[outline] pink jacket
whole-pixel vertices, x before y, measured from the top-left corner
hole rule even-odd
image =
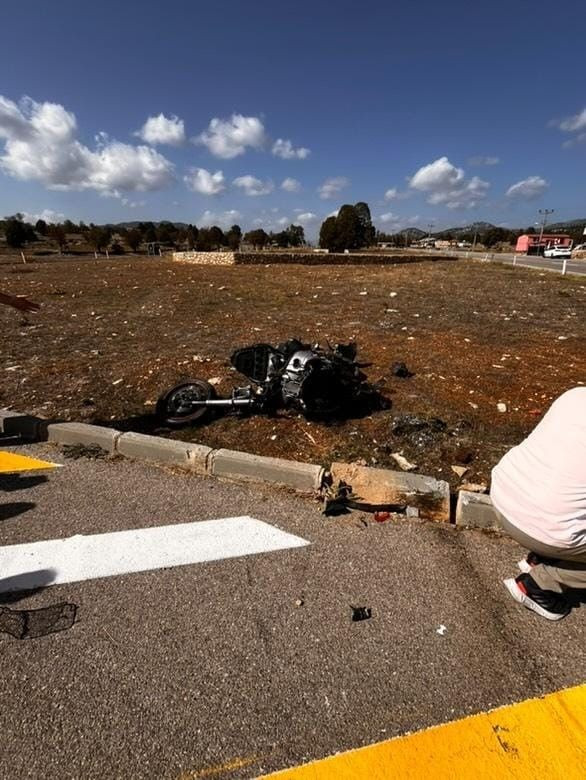
[[[494,505],[510,522],[526,535],[544,544],[563,549],[573,549],[586,545],[586,387],[578,387],[564,393],[556,400],[530,435],[520,444],[509,451],[492,471],[491,497]]]

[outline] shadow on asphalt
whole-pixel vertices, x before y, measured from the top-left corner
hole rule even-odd
[[[14,474],[0,475],[0,490],[7,492],[29,489],[48,482],[48,479],[46,475],[29,475],[29,476]]]
[[[0,504],[0,522],[20,515],[32,509],[37,505],[33,502],[10,502],[6,503]]]
[[[0,579],[0,604],[14,603],[41,592],[54,581],[57,573],[55,569],[41,569],[36,571],[26,572],[13,576]]]

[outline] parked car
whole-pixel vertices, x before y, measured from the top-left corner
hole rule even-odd
[[[554,246],[544,250],[543,257],[550,258],[571,258],[571,248],[569,247]]]

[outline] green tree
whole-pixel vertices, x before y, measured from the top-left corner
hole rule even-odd
[[[362,234],[360,238],[360,246],[370,246],[374,243],[375,237],[375,229],[372,223],[371,213],[368,204],[365,202],[357,202],[354,207],[360,223]]]
[[[289,245],[294,247],[301,246],[305,245],[305,239],[304,230],[303,226],[291,224],[287,229],[287,232],[289,236]]]
[[[38,219],[35,225],[35,230],[39,235],[46,236],[48,231],[48,227],[46,222],[42,219]]]
[[[239,247],[242,239],[242,231],[239,225],[234,224],[230,229],[225,235],[226,244],[232,251],[236,251]]]
[[[95,251],[101,251],[107,247],[110,241],[111,235],[110,231],[107,229],[102,227],[94,226],[88,231],[87,238],[88,241]]]
[[[245,234],[244,239],[247,243],[252,244],[255,249],[261,249],[268,243],[269,237],[267,233],[261,228],[261,229],[252,230]]]
[[[190,224],[187,229],[185,239],[189,250],[193,250],[197,245],[198,235],[199,232],[197,227]]]
[[[336,221],[337,242],[339,250],[348,249],[357,249],[364,245],[364,233],[363,226],[358,213],[355,207],[351,205],[343,205],[340,209]]]
[[[176,239],[177,230],[173,223],[166,221],[161,221],[156,229],[157,239],[160,243],[167,244],[174,244]]]
[[[54,224],[49,226],[48,231],[48,235],[57,245],[61,255],[65,249],[67,245],[67,236],[66,231],[63,225],[58,224]]]
[[[142,242],[142,235],[140,231],[135,228],[128,230],[125,238],[128,245],[132,252],[136,252],[140,246]]]
[[[28,233],[25,223],[20,219],[14,217],[6,220],[4,231],[7,244],[13,248],[22,248],[26,242]]]
[[[157,241],[157,234],[154,226],[147,226],[143,234],[143,240],[147,243],[152,243]]]
[[[337,243],[337,218],[334,216],[329,216],[321,225],[319,237],[319,246],[330,251],[337,251],[338,246]]]

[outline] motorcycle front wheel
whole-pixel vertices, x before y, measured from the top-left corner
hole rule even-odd
[[[193,406],[193,401],[203,401],[215,398],[216,393],[213,386],[204,380],[191,380],[179,384],[164,393],[159,399],[156,406],[156,416],[161,422],[170,427],[180,427],[192,424],[204,417],[209,410],[206,406]]]

